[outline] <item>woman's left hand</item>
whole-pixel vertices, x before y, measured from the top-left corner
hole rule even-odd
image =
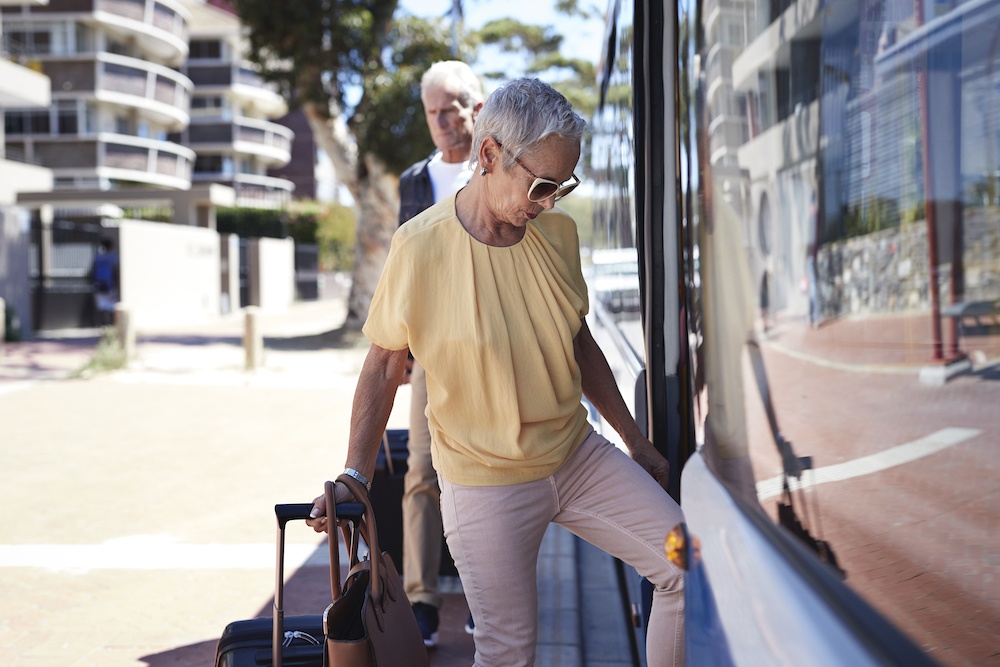
[[[669,463],[655,448],[648,440],[643,439],[628,445],[631,458],[650,474],[665,491],[669,485]]]

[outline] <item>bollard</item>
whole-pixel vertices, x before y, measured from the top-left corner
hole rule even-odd
[[[255,370],[260,367],[263,361],[263,339],[260,326],[259,311],[258,307],[250,306],[245,309],[245,327],[244,332],[245,366],[245,370]]]
[[[131,318],[129,309],[121,303],[115,304],[114,316],[115,332],[125,358],[126,364],[135,357],[136,337],[135,328]]]
[[[6,308],[4,299],[0,297],[0,356],[3,356],[4,352],[6,337]]]

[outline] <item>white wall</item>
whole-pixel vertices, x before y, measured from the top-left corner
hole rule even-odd
[[[288,239],[259,238],[259,247],[259,305],[262,309],[279,310],[289,307],[293,303],[295,294],[294,256],[294,240]]]
[[[121,221],[119,233],[119,244],[121,275],[121,300],[130,310],[137,329],[194,324],[212,321],[219,316],[220,240],[218,232],[204,228],[138,221]]]
[[[0,206],[0,297],[6,301],[6,308],[14,310],[20,320],[22,336],[30,337],[32,324],[30,278],[29,273],[30,231],[30,220],[28,211],[12,207]]]

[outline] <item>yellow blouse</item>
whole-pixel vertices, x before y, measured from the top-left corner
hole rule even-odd
[[[427,413],[432,439],[432,460],[437,471],[452,483],[474,486],[515,484],[540,479],[555,472],[587,434],[587,411],[581,404],[581,379],[572,344],[590,305],[581,269],[578,238],[574,220],[558,209],[545,212],[529,223],[522,241],[510,247],[493,247],[477,241],[462,226],[456,214],[454,196],[436,204],[397,229],[363,331],[374,344],[389,350],[409,349],[425,370],[428,395]]]

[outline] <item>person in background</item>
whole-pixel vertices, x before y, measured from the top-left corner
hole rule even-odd
[[[408,350],[425,369],[432,454],[440,485],[444,532],[475,621],[476,667],[528,666],[535,663],[538,606],[536,566],[543,535],[553,522],[633,566],[654,585],[652,609],[648,622],[646,654],[649,666],[684,665],[684,573],[665,556],[664,539],[684,518],[678,505],[666,492],[670,466],[637,426],[620,394],[610,368],[587,326],[588,294],[582,273],[576,222],[554,204],[580,183],[575,174],[585,123],[560,93],[536,78],[510,80],[489,96],[475,121],[472,160],[475,172],[468,185],[397,229],[363,331],[372,343],[360,374],[353,405],[345,473],[366,484],[370,479],[398,384],[404,379]],[[612,444],[589,425],[584,395],[621,436],[628,453]],[[308,522],[318,533],[328,530],[325,496],[316,499]],[[335,484],[335,502],[348,502],[353,496],[344,484]]]
[[[455,61],[444,61],[433,64],[421,78],[421,94],[427,125],[436,149],[429,157],[414,164],[401,175],[399,187],[400,199],[399,225],[403,224],[435,203],[452,196],[469,181],[472,172],[469,166],[474,121],[483,103],[482,84],[466,63]],[[438,643],[439,611],[442,599],[439,590],[442,526],[438,483],[431,456],[431,436],[426,415],[427,391],[424,370],[418,361],[412,361],[409,379],[412,391],[410,409],[407,472],[404,479],[403,514],[403,567],[404,589],[412,605],[426,646],[433,647]],[[471,614],[466,624],[466,632],[473,633],[474,625]]]
[[[119,263],[118,254],[113,251],[113,246],[110,239],[105,238],[100,241],[92,266],[91,274],[97,323],[101,327],[114,324],[114,311],[119,298]]]

